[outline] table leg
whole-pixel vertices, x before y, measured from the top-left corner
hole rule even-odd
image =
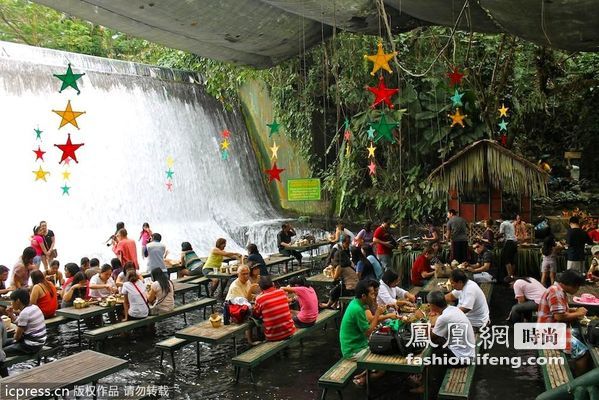
[[[237,343],[236,338],[237,337],[233,336],[234,349],[234,353],[236,357],[238,354]]]
[[[196,360],[197,364],[198,372],[200,372],[200,343],[198,340],[196,343]]]
[[[365,380],[366,384],[366,399],[369,399],[370,397],[370,387],[369,376],[369,372],[370,371],[366,370]]]
[[[81,320],[79,319],[77,320],[78,328],[78,335],[79,347],[81,348],[82,343],[81,328]]]
[[[93,381],[92,384],[94,388],[93,395],[93,400],[96,400],[97,398],[97,381]]]

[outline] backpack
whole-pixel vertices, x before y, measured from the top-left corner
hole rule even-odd
[[[599,345],[599,320],[591,320],[588,325],[586,336],[586,340],[589,345],[595,346]]]

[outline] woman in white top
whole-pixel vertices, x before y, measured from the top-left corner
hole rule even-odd
[[[512,308],[508,318],[512,323],[523,322],[525,318],[528,322],[532,321],[532,313],[537,310],[542,296],[546,289],[540,282],[533,278],[527,277],[506,277],[504,281],[512,286],[517,302]]]
[[[117,288],[115,283],[111,276],[112,272],[112,267],[108,264],[104,264],[101,268],[100,272],[92,277],[89,282],[89,297],[94,298],[104,298],[112,295],[117,292]]]
[[[124,308],[125,314],[124,321],[146,318],[149,314],[149,307],[144,285],[142,280],[139,279],[137,274],[134,270],[127,273],[127,282],[124,283],[122,287],[122,292],[124,296]]]
[[[398,286],[400,280],[398,274],[391,270],[387,270],[383,274],[378,291],[377,300],[377,304],[395,308],[405,305],[410,306],[414,306],[415,296],[399,287]]]
[[[125,284],[127,280],[126,277],[129,271],[133,271],[137,273],[138,277],[138,279],[143,281],[143,276],[137,272],[136,268],[134,263],[129,261],[124,264],[123,270],[118,275],[115,283],[120,293],[124,282]]]

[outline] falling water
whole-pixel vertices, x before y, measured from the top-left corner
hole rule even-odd
[[[132,239],[138,239],[142,224],[147,221],[155,232],[161,233],[172,258],[178,258],[181,241],[190,241],[199,254],[206,254],[219,236],[229,239],[229,248],[240,249],[248,239],[255,240],[265,253],[276,251],[272,232],[281,217],[273,207],[265,189],[241,114],[238,110],[225,111],[220,103],[206,93],[198,75],[179,71],[58,51],[0,42],[0,108],[3,124],[0,154],[3,194],[0,206],[0,263],[12,266],[30,239],[32,226],[45,219],[56,234],[59,258],[63,263],[94,255],[107,262],[112,255],[104,243],[113,232],[116,221],[124,221]],[[64,166],[59,164],[62,153],[54,144],[64,144],[70,132],[73,143],[85,143],[76,153],[79,162]],[[80,130],[70,125],[58,129],[61,118],[51,110],[65,110],[68,99],[75,111],[86,111],[77,120]],[[81,94],[69,87],[60,94],[61,81],[52,74],[64,74],[69,61],[75,73],[86,73],[77,81]],[[224,128],[231,131],[229,160],[222,160],[220,153],[221,132]],[[167,156],[174,158],[173,192],[167,191]],[[35,179],[34,172],[40,167],[50,172],[46,182]],[[38,144],[45,153],[43,162],[34,160]],[[42,130],[41,140],[36,139],[35,128]],[[68,180],[62,179],[65,169],[72,174]],[[61,188],[65,184],[71,188],[66,196]]]

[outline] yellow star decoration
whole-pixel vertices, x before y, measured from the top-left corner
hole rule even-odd
[[[35,175],[35,181],[44,179],[43,180],[46,182],[47,182],[46,178],[47,177],[45,176],[50,174],[50,172],[44,171],[41,166],[40,166],[38,170],[36,171],[32,171]]]
[[[351,154],[351,147],[348,143],[346,147],[346,158],[349,158]]]
[[[457,108],[455,114],[452,115],[448,114],[448,118],[449,116],[452,120],[451,128],[452,127],[453,127],[457,124],[461,125],[462,128],[466,127],[465,126],[463,121],[466,116],[467,118],[467,115],[464,115],[460,114],[460,112],[459,108]]]
[[[375,153],[376,147],[374,147],[372,142],[371,142],[369,147],[367,147],[368,153],[368,157],[375,157]]]
[[[505,107],[505,106],[502,102],[502,107],[497,110],[500,112],[500,117],[507,117],[507,113],[509,109],[510,108]]]
[[[273,145],[274,146],[270,147],[270,151],[272,152],[271,159],[278,159],[278,152],[279,146],[277,146],[275,141],[273,141]]]
[[[172,168],[174,165],[174,159],[170,156],[168,156],[166,160],[166,163],[169,168]]]
[[[224,150],[228,149],[229,147],[229,142],[225,139],[221,144],[221,148]]]
[[[60,124],[59,129],[69,123],[79,129],[76,118],[85,113],[86,112],[73,111],[71,105],[70,100],[68,100],[66,108],[64,111],[52,110],[55,113],[59,115],[62,119]]]
[[[62,173],[64,181],[65,180],[69,180],[70,178],[71,173],[67,171],[63,171]]]
[[[381,40],[379,41],[377,47],[378,47],[376,55],[364,55],[364,58],[374,63],[373,69],[370,75],[374,76],[377,71],[382,68],[390,73],[394,73],[389,66],[389,62],[398,52],[394,52],[386,54],[384,53]]]

